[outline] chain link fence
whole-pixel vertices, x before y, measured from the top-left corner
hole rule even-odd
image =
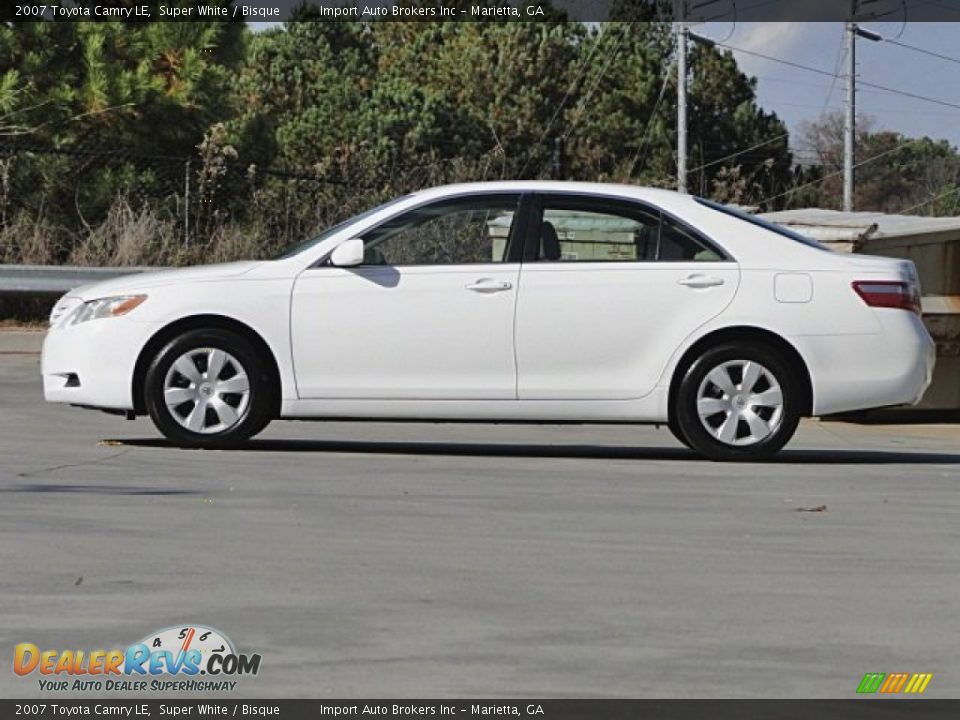
[[[416,165],[348,166],[336,168],[262,167],[238,157],[231,146],[205,141],[194,156],[180,157],[136,154],[124,148],[77,144],[64,147],[8,138],[0,142],[0,263],[96,265],[179,265],[271,256],[336,222],[392,196],[430,185],[467,180],[493,179],[497,158],[443,160]]]

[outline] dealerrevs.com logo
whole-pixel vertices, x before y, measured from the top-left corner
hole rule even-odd
[[[233,677],[258,674],[261,658],[259,654],[238,654],[233,644],[224,634],[212,628],[199,625],[168,627],[151,634],[124,649],[103,650],[45,649],[28,642],[17,644],[14,649],[14,673],[23,677],[36,675],[40,691],[232,691],[238,683]]]

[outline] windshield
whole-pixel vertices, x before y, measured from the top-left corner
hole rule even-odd
[[[830,251],[827,247],[812,238],[800,234],[780,225],[733,207],[702,198],[696,196],[695,201],[704,206],[734,217],[813,248]]]
[[[410,197],[410,195],[404,195],[377,206],[345,220],[325,230],[318,235],[295,245],[287,249],[281,254],[272,259],[279,260],[292,257],[316,245],[337,233],[349,225],[359,221]]]

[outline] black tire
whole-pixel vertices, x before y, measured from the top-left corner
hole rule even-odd
[[[688,448],[693,449],[691,444],[684,434],[678,420],[676,410],[670,413],[667,425],[669,429],[676,439]]]
[[[274,415],[278,390],[268,366],[250,342],[238,334],[223,329],[198,329],[185,332],[168,343],[156,354],[147,371],[144,385],[145,405],[154,424],[167,439],[178,446],[196,448],[229,448],[238,446],[265,428]],[[231,357],[218,376],[218,382],[226,382],[241,372],[246,375],[249,391],[244,401],[242,393],[218,393],[206,383],[204,390],[215,395],[221,408],[225,402],[234,410],[229,425],[220,431],[211,418],[221,419],[219,409],[204,410],[200,421],[210,431],[198,432],[186,427],[174,417],[175,413],[185,420],[197,403],[190,400],[172,410],[165,400],[165,388],[170,372],[174,382],[187,391],[201,385],[188,381],[185,375],[171,369],[178,360],[188,355],[200,378],[205,378],[202,358],[211,350],[223,351]],[[208,396],[212,405],[214,396]]]
[[[675,414],[679,428],[691,447],[713,461],[757,461],[771,458],[792,438],[799,422],[801,405],[801,385],[796,373],[777,351],[765,345],[733,342],[708,349],[689,366],[683,376],[676,399]],[[738,412],[749,413],[753,423],[758,415],[767,428],[774,426],[767,436],[754,440],[762,434],[755,431],[747,420],[722,410],[702,421],[697,409],[701,386],[709,397],[703,398],[708,402],[716,398],[717,403],[730,403]],[[764,369],[751,392],[740,393],[745,367],[737,361],[756,363]],[[778,411],[763,404],[752,405],[750,400],[767,391],[775,389],[771,381],[779,386],[782,400]],[[725,393],[715,383],[704,379],[715,369],[721,370],[732,384],[736,394]],[[730,432],[732,427],[733,441],[720,440],[723,428]]]

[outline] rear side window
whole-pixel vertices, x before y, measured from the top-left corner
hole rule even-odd
[[[739,219],[746,222],[813,248],[829,251],[831,250],[812,238],[800,234],[780,225],[756,216],[739,209],[702,198],[696,196],[695,201],[700,204],[711,209]]]
[[[690,230],[671,218],[663,216],[661,221],[658,252],[656,259],[660,261],[682,261],[686,260],[703,261],[715,261],[722,260],[718,253],[703,245],[701,240]]]
[[[636,203],[601,197],[551,195],[542,197],[542,213],[539,226],[533,233],[534,251],[526,255],[528,261],[551,262],[640,262],[719,261],[726,259],[699,234],[655,208]]]

